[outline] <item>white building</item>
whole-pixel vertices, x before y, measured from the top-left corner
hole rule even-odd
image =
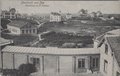
[[[89,16],[93,18],[97,17],[96,12],[93,12],[88,15],[91,15]]]
[[[2,11],[1,14],[2,17],[1,18],[11,19],[15,19],[16,17],[16,9],[15,8],[11,8],[9,11],[5,10]]]
[[[72,18],[72,14],[68,13],[66,15],[66,19],[71,19]]]
[[[61,22],[62,18],[60,13],[54,12],[53,11],[50,15],[50,22]]]
[[[7,29],[13,34],[19,35],[22,34],[37,34],[37,25],[39,24],[35,23],[32,23],[32,21],[22,20],[14,20],[8,24],[7,25]]]

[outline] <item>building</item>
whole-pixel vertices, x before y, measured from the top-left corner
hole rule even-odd
[[[101,11],[97,11],[96,14],[97,17],[102,17],[103,15]]]
[[[93,18],[97,17],[96,12],[93,12],[88,15],[91,15],[89,16]]]
[[[99,48],[97,49],[100,50],[100,72],[105,76],[120,76],[120,46],[119,48],[120,44],[120,29],[116,29],[118,30],[113,30],[106,33],[105,34],[98,37],[97,36],[97,40],[96,38],[94,45],[95,43],[95,47]]]
[[[66,15],[66,19],[71,19],[72,18],[72,14],[68,13]]]
[[[6,45],[13,44],[13,41],[12,40],[8,40],[0,37],[0,49],[3,49]]]
[[[62,17],[60,13],[55,12],[51,12],[50,17],[50,22],[61,22],[62,21]]]
[[[75,73],[88,73],[92,74],[91,70],[97,72],[99,71],[99,64],[100,56],[99,51],[98,51],[94,48],[90,48],[86,49],[82,48],[83,49],[72,49],[56,48],[41,48],[27,47],[11,46],[6,46],[2,51],[3,60],[2,65],[3,63],[3,69],[9,68],[10,69],[18,69],[21,64],[30,63],[35,64],[37,69],[38,69],[37,73],[39,73],[44,74],[44,73],[48,74],[55,73],[53,74],[60,73],[66,73],[70,74]],[[8,64],[9,62],[9,66]]]
[[[19,35],[22,34],[37,34],[37,25],[40,25],[36,22],[35,22],[27,20],[14,20],[8,24],[7,25],[7,29],[13,34]]]
[[[8,10],[4,10],[1,12],[1,16],[3,17],[0,18],[11,19],[16,19],[16,9],[15,8],[11,8],[11,10],[10,8],[8,12]]]
[[[30,74],[33,76],[40,76],[38,75],[45,76],[54,76],[52,75],[61,76],[100,76],[119,76],[120,74],[120,46],[119,48],[120,42],[120,29],[118,29],[116,30],[110,31],[98,37],[94,40],[94,48],[70,48],[72,49],[64,48],[41,48],[29,47],[11,46],[7,46],[3,49],[2,50],[2,56],[1,54],[2,60],[1,58],[2,69],[18,69],[21,64],[23,64],[30,63],[35,65],[37,69],[37,72]]]
[[[88,10],[82,9],[81,9],[78,13],[80,17],[88,17]]]
[[[1,52],[3,51],[1,51],[5,46],[9,45],[13,45],[13,41],[12,40],[8,40],[0,37],[0,71],[2,67],[1,60]]]

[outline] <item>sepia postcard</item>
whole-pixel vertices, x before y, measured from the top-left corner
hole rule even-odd
[[[120,76],[120,0],[0,0],[0,10],[1,8],[0,15],[0,53],[0,76]]]

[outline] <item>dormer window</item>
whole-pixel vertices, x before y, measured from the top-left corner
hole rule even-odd
[[[105,53],[108,54],[108,46],[109,45],[105,44]]]

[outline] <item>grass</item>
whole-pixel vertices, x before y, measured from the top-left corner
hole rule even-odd
[[[93,37],[94,36],[80,36],[72,34],[68,34],[70,33],[66,34],[62,33],[51,32],[47,34],[40,36],[43,38],[41,39],[45,39],[41,41],[36,45],[34,46],[44,46],[42,45],[47,46],[52,46],[56,47],[54,46],[59,47],[63,47],[61,46],[65,43],[73,43],[77,44],[82,43],[88,45],[89,44],[93,44],[93,39],[92,41]]]

